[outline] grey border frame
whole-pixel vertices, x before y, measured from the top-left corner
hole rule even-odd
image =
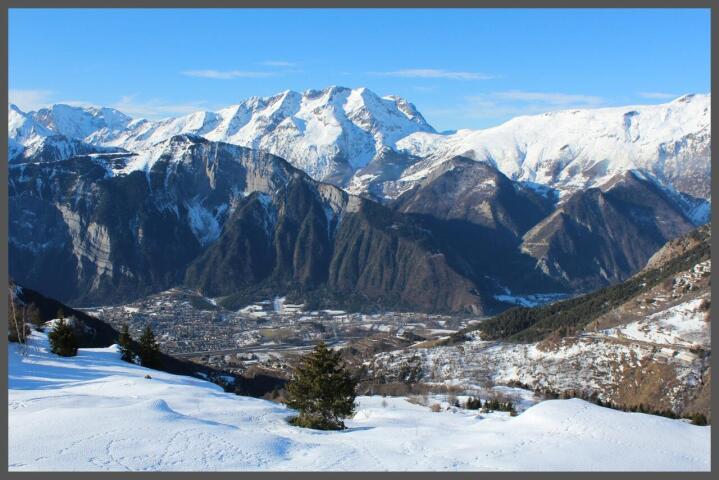
[[[7,0],[0,12],[0,20],[6,36],[2,65],[4,86],[3,95],[7,104],[8,94],[8,10],[24,8],[284,8],[340,8],[344,9],[429,8],[542,8],[616,8],[620,9],[669,8],[698,8],[711,10],[711,47],[717,47],[717,36],[713,34],[718,24],[719,7],[714,8],[711,0],[506,0],[297,0],[124,0]],[[583,478],[626,477],[675,479],[681,477],[711,478],[712,472],[683,473],[659,472],[406,472],[272,472],[133,472],[129,474],[121,472],[9,472],[5,478],[43,478],[50,476],[62,479],[91,478],[99,474],[120,478],[131,476],[135,478],[200,478],[206,476],[217,478],[268,478],[283,475],[307,479],[336,474],[351,478],[363,478],[368,475],[398,478],[434,478],[439,475],[454,478],[473,478],[479,476],[493,478],[523,478],[527,476],[546,479],[579,475]],[[0,238],[3,246],[7,245],[8,229],[8,207],[7,158],[4,153],[0,158],[3,179],[0,183]],[[0,257],[0,284],[8,285],[8,247]],[[8,438],[2,437],[2,463],[0,471],[8,471]],[[0,364],[7,373],[7,342],[0,340]],[[5,323],[7,319],[7,295],[1,294],[0,315]],[[711,62],[711,85],[713,90],[717,83],[717,63]],[[0,375],[0,388],[7,401],[7,374]],[[712,294],[716,294],[719,272],[712,270]],[[7,152],[8,135],[2,135],[1,152]],[[716,186],[719,172],[712,167],[712,185]],[[711,457],[712,467],[717,464],[717,451],[712,447]],[[719,219],[719,211],[714,207],[711,218],[714,225]],[[712,407],[716,412],[719,400],[712,394]],[[712,327],[712,344],[717,342],[717,329]],[[712,203],[716,206],[717,190],[712,188]],[[716,445],[716,428],[711,433],[712,446]],[[715,303],[711,308],[712,320],[716,317],[717,308]],[[717,370],[713,367],[712,382],[716,384]],[[2,415],[3,426],[7,427],[9,417]],[[711,244],[713,250],[719,241],[714,237]],[[711,48],[713,61],[717,49]],[[716,107],[712,97],[712,111]],[[712,154],[712,165],[716,158]],[[712,368],[716,362],[712,359]]]

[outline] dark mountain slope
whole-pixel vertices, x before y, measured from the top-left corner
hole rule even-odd
[[[652,181],[634,172],[627,172],[616,177],[601,189],[593,188],[575,193],[565,201],[549,216],[523,235],[522,250],[536,259],[538,266],[551,277],[561,280],[568,289],[583,291],[591,290],[624,280],[644,266],[651,255],[667,242],[696,227],[669,193]]]
[[[186,280],[189,285],[215,296],[232,296],[231,303],[255,300],[258,296],[280,291],[319,301],[332,301],[341,304],[362,299],[368,304],[429,310],[478,310],[483,308],[481,297],[471,282],[450,267],[431,233],[419,227],[411,218],[368,200],[350,196],[332,186],[317,183],[305,177],[297,176],[273,196],[256,194],[247,198],[226,223],[222,235],[188,269]]]
[[[207,295],[225,297],[230,305],[289,294],[297,301],[353,308],[491,312],[507,307],[496,296],[579,291],[620,281],[638,270],[661,244],[693,227],[680,202],[652,181],[631,173],[617,178],[607,187],[576,193],[554,210],[555,195],[540,193],[508,178],[487,164],[456,157],[388,206],[352,195],[331,185],[318,182],[277,156],[186,134],[160,142],[138,155],[96,154],[55,162],[11,165],[9,173],[10,208],[9,271],[20,283],[75,305],[124,302],[186,283]]]
[[[439,242],[446,246],[451,253],[448,262],[483,289],[503,292],[507,289],[515,293],[560,292],[565,290],[559,282],[543,273],[535,264],[534,259],[520,251],[521,236],[553,211],[555,195],[550,191],[541,194],[509,179],[488,163],[475,161],[462,157],[456,157],[448,161],[391,204],[393,208],[416,217],[424,227],[432,231]]]
[[[548,215],[553,209],[553,199],[543,196],[512,181],[488,163],[476,161],[462,157],[456,157],[445,162],[425,179],[419,182],[410,190],[402,194],[392,205],[401,212],[431,215],[440,220],[462,220],[494,230],[499,235],[511,234],[516,237],[520,236]]]
[[[275,191],[296,170],[278,157],[225,144],[210,143],[198,137],[180,136],[169,140],[149,154],[147,171],[136,170],[126,175],[118,175],[128,162],[138,161],[137,157],[76,157],[60,163],[15,165],[10,168],[10,272],[19,282],[75,304],[106,303],[134,298],[181,283],[187,267],[219,233],[221,224],[246,191]]]

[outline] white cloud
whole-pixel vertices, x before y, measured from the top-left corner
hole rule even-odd
[[[603,99],[597,96],[561,93],[533,92],[528,91],[512,90],[513,91],[496,92],[489,95],[500,100],[505,100],[521,102],[529,102],[549,105],[566,106],[583,105],[583,106],[603,104]]]
[[[136,95],[127,95],[114,102],[99,104],[95,102],[80,100],[65,99],[57,100],[52,91],[45,90],[9,89],[9,103],[15,104],[24,111],[31,111],[57,104],[61,104],[79,107],[98,107],[105,106],[114,108],[134,118],[160,119],[192,113],[209,109],[205,101],[174,102],[158,98],[143,99]]]
[[[467,103],[464,109],[466,115],[481,118],[502,118],[507,119],[515,116],[537,114],[559,110],[575,108],[593,108],[602,106],[606,102],[601,97],[590,95],[550,92],[537,92],[513,90],[509,91],[493,92],[471,96],[466,98]]]
[[[274,67],[284,67],[289,68],[296,67],[298,63],[285,61],[271,60],[267,60],[260,63],[262,64],[262,65]]]
[[[649,99],[668,100],[673,99],[679,96],[671,93],[659,92],[638,92],[638,95],[643,98]]]
[[[14,104],[24,111],[37,110],[52,104],[51,99],[53,92],[46,90],[18,89],[8,89],[8,102]]]
[[[428,108],[423,112],[426,118],[443,118],[449,120],[454,124],[459,119],[482,119],[493,124],[498,124],[517,116],[526,115],[540,114],[552,111],[576,108],[594,108],[606,105],[605,100],[599,96],[579,94],[551,92],[537,92],[514,90],[484,93],[465,97],[461,104],[434,109]],[[466,129],[466,124],[458,127]]]
[[[109,106],[118,110],[134,118],[138,118],[159,119],[188,114],[207,109],[206,102],[202,101],[194,101],[181,103],[169,102],[165,100],[155,98],[146,100],[138,99],[136,95],[127,95]]]
[[[384,72],[369,72],[374,75],[407,78],[436,78],[458,80],[486,80],[495,78],[494,76],[483,73],[475,72],[455,71],[451,71],[440,69],[416,69],[406,69]]]
[[[92,102],[80,100],[60,100],[58,101],[52,103],[55,104],[62,104],[77,107],[94,107],[99,108],[103,106]]]
[[[181,72],[185,76],[204,78],[217,79],[250,78],[264,78],[273,76],[277,73],[270,72],[254,71],[232,70],[189,70]]]
[[[417,85],[411,87],[412,90],[422,92],[430,92],[437,91],[438,87],[433,85],[429,86]]]

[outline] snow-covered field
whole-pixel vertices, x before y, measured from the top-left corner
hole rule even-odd
[[[228,394],[211,383],[141,368],[121,361],[115,347],[81,350],[76,358],[61,358],[48,353],[46,335],[34,332],[24,356],[16,343],[9,347],[9,466],[11,470],[478,470],[710,470],[710,428],[643,414],[618,412],[578,400],[555,400],[538,403],[515,418],[501,412],[484,416],[463,410],[435,412],[401,398],[359,397],[356,416],[346,422],[349,429],[341,432],[322,432],[291,427],[285,420],[292,412],[283,406],[267,401]]]

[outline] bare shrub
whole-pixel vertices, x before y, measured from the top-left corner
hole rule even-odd
[[[431,405],[430,408],[431,411],[436,413],[441,411],[441,406],[439,403],[435,403]]]
[[[709,299],[703,299],[698,308],[700,310],[698,311],[706,312],[710,310],[711,304],[711,300]]]
[[[31,331],[28,319],[28,310],[25,305],[20,302],[16,302],[11,288],[8,300],[8,341],[25,344],[28,336],[31,332]]]

